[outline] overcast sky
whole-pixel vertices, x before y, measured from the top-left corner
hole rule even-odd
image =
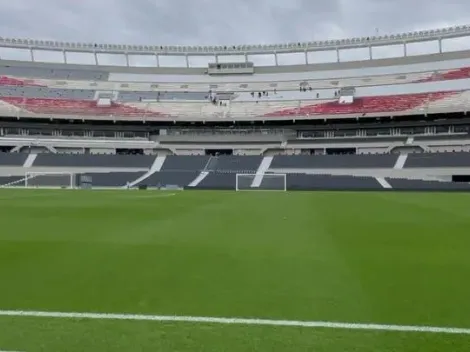
[[[240,0],[20,0],[0,0],[0,35],[4,37],[23,37],[64,41],[98,42],[131,44],[184,45],[258,44],[292,42],[374,35],[377,27],[381,34],[450,26],[460,24],[470,24],[470,1],[466,0]],[[457,48],[461,46],[461,40],[448,45]],[[5,50],[1,50],[0,55],[6,59]],[[27,53],[14,53],[18,58]]]

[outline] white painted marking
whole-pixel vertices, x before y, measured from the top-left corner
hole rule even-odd
[[[394,169],[403,169],[408,157],[408,154],[400,154],[398,157],[396,162],[394,166]]]
[[[253,188],[259,188],[264,178],[264,176],[266,172],[269,168],[273,160],[274,156],[265,156],[262,160],[257,170],[252,182],[250,186]]]
[[[122,198],[125,198],[129,200],[136,199],[147,199],[164,198],[169,197],[176,196],[176,193],[171,193],[155,194],[150,191],[146,193],[136,194],[135,193],[130,196],[124,195],[122,193]]]
[[[159,194],[152,197],[156,198],[162,198],[167,197],[176,196],[176,193],[165,193],[163,194]]]
[[[388,181],[384,178],[376,177],[376,179],[381,186],[386,189],[392,189],[392,187]]]
[[[166,159],[166,155],[157,155],[152,164],[147,172],[137,179],[129,183],[129,187],[133,187],[141,182],[145,180],[155,173],[160,172],[163,165]],[[127,189],[127,185],[126,185],[121,188]]]
[[[318,321],[279,320],[246,318],[203,317],[193,316],[177,316],[130,314],[96,313],[61,312],[29,311],[13,310],[0,310],[0,316],[21,317],[57,318],[70,319],[114,320],[141,321],[172,322],[218,324],[253,325],[296,327],[321,328],[336,329],[359,330],[376,330],[402,332],[412,332],[429,333],[452,334],[470,335],[470,328],[442,327],[401,325],[353,323]]]
[[[209,174],[209,172],[207,171],[203,171],[187,186],[190,187],[195,187],[205,179]]]

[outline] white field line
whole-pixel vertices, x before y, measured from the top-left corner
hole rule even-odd
[[[470,328],[443,327],[423,326],[397,325],[375,324],[351,323],[338,322],[316,321],[278,320],[246,318],[201,317],[195,316],[176,316],[154,315],[132,314],[92,313],[62,312],[29,311],[13,310],[0,310],[0,316],[21,317],[31,317],[52,318],[75,319],[110,320],[143,321],[168,322],[200,323],[209,324],[259,325],[264,326],[300,327],[313,328],[341,329],[354,330],[372,330],[402,332],[436,333],[445,334],[453,334],[470,335]]]
[[[109,197],[117,197],[131,200],[134,199],[140,199],[165,198],[175,196],[178,194],[174,193],[161,193],[151,192],[138,194],[131,192],[127,193],[116,193]],[[0,193],[0,201],[3,200],[38,198],[45,197],[50,198],[56,196],[62,196],[63,194],[62,192],[58,192],[36,193],[32,192],[27,194],[19,194],[17,193],[5,196]]]

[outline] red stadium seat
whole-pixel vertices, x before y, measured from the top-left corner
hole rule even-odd
[[[470,67],[465,67],[458,69],[434,74],[429,77],[420,80],[414,81],[417,82],[429,82],[438,81],[453,80],[470,78]]]
[[[98,107],[96,101],[65,99],[33,98],[9,97],[3,97],[2,100],[8,103],[35,113],[44,114],[78,115],[91,116],[119,116],[152,117],[165,116],[160,113],[123,104],[114,103],[110,106],[102,107]]]
[[[352,104],[340,104],[337,100],[329,102],[306,106],[298,108],[281,110],[266,114],[265,116],[285,116],[326,115],[353,114],[373,113],[394,112],[404,111],[416,108],[429,102],[436,101],[455,94],[455,92],[438,92],[436,93],[425,93],[402,95],[378,96],[356,98]]]
[[[0,76],[0,86],[43,86],[38,84],[37,84],[32,80],[25,80],[17,79],[6,76]]]

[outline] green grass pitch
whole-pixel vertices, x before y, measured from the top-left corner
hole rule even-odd
[[[0,190],[0,311],[81,312],[269,319],[470,328],[470,194],[422,193],[245,192],[178,192],[173,197],[163,192],[116,191]],[[194,322],[136,321],[9,316],[0,315],[0,350],[32,352],[176,351],[183,352],[303,351],[330,352],[358,351],[365,352],[469,352],[470,334],[452,334],[303,327],[236,325]]]

